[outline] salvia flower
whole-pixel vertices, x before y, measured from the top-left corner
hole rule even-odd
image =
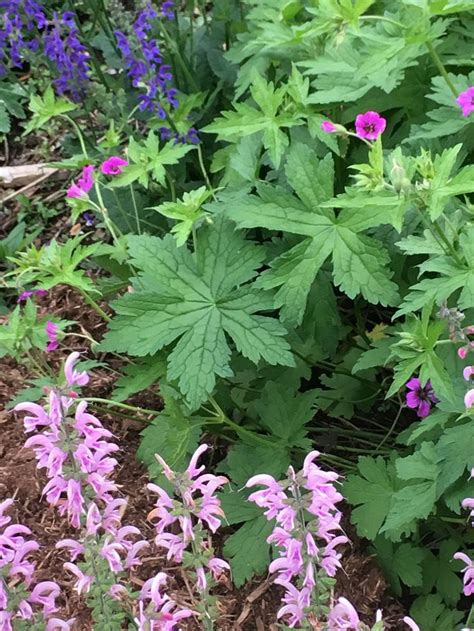
[[[167,549],[167,558],[178,563],[185,562],[185,566],[194,570],[197,591],[200,596],[201,613],[211,619],[217,615],[208,604],[209,592],[214,580],[219,580],[223,572],[231,569],[227,562],[215,556],[208,530],[215,534],[221,524],[221,520],[224,516],[219,498],[214,494],[228,481],[225,477],[203,472],[205,467],[197,464],[200,457],[208,448],[204,443],[195,451],[185,472],[175,473],[160,456],[155,455],[162,467],[164,476],[173,484],[173,498],[164,489],[155,484],[149,484],[148,488],[158,496],[155,507],[147,517],[153,521],[156,530],[155,545]]]
[[[386,119],[382,117],[376,112],[370,111],[358,115],[355,122],[356,132],[359,137],[369,140],[376,140],[384,131],[386,127]]]
[[[31,52],[37,50],[39,46],[39,41],[37,29],[43,29],[46,24],[46,16],[40,4],[34,0],[0,0],[0,77],[4,76],[9,68],[20,68]]]
[[[172,0],[166,0],[161,3],[160,10],[162,16],[167,18],[169,20],[173,20],[175,16],[174,15],[175,2]]]
[[[77,198],[86,197],[88,193],[94,185],[94,176],[93,178],[94,166],[92,165],[88,165],[83,168],[81,176],[76,183],[74,183],[68,188],[67,193],[67,197],[72,198]]]
[[[406,386],[409,391],[406,395],[406,403],[409,408],[416,409],[417,414],[420,418],[424,418],[428,416],[430,412],[432,403],[437,403],[438,400],[432,388],[430,380],[423,387],[419,378],[411,378],[406,384]]]
[[[72,526],[79,528],[84,520],[88,501],[95,500],[107,503],[112,501],[116,486],[109,477],[118,463],[111,455],[118,450],[118,446],[109,440],[113,435],[104,428],[98,419],[87,412],[87,402],[81,401],[73,412],[72,408],[74,400],[63,391],[52,388],[49,394],[49,405],[45,408],[33,403],[21,403],[16,406],[15,411],[25,411],[29,413],[24,419],[25,431],[35,434],[26,441],[25,446],[34,450],[38,463],[38,468],[44,468],[49,479],[43,491],[48,502],[57,507],[61,515],[67,515]],[[68,387],[85,385],[88,381],[88,375],[73,368],[80,354],[74,353],[65,361],[64,372]]]
[[[53,322],[48,320],[45,329],[48,340],[48,344],[46,348],[46,352],[51,352],[58,349],[59,345],[58,336],[59,326]]]
[[[163,589],[167,582],[168,578],[163,572],[159,572],[158,574],[144,583],[139,596],[139,607],[138,616],[135,621],[140,631],[148,631],[152,629],[158,629],[164,631],[172,631],[176,629],[180,621],[193,615],[193,611],[186,608],[181,609],[168,595],[163,593]]]
[[[86,94],[91,72],[89,57],[85,44],[80,41],[78,28],[76,24],[76,16],[71,12],[65,12],[60,15],[55,13],[51,24],[44,35],[44,52],[53,64],[58,75],[54,82],[57,92],[61,95],[66,95],[76,102],[81,101]]]
[[[108,175],[118,175],[123,172],[123,168],[129,164],[127,160],[125,160],[118,156],[112,156],[103,162],[101,166],[101,170],[103,174]]]
[[[456,559],[461,561],[465,564],[465,568],[462,571],[464,575],[463,579],[464,585],[464,593],[466,596],[470,596],[474,595],[474,562],[465,554],[461,552],[457,552],[452,557]]]
[[[122,54],[127,72],[134,87],[140,88],[145,91],[139,96],[139,106],[140,110],[156,114],[160,119],[165,119],[167,115],[164,103],[173,108],[178,107],[177,91],[172,84],[173,79],[170,66],[163,63],[162,53],[157,39],[152,37],[150,33],[153,29],[154,20],[160,17],[157,11],[148,3],[139,14],[132,28],[132,33],[128,36],[120,31],[115,32],[118,47]],[[164,9],[169,12],[171,7]]]
[[[341,513],[336,506],[343,498],[334,485],[339,476],[335,473],[322,470],[314,461],[320,452],[314,451],[306,456],[302,470],[296,473],[290,466],[287,479],[279,482],[269,475],[263,474],[257,475],[248,480],[246,487],[263,486],[262,490],[255,491],[248,498],[265,510],[265,517],[276,520],[276,526],[267,540],[278,548],[279,556],[270,564],[269,571],[277,574],[275,582],[285,587],[286,593],[283,599],[283,606],[278,613],[278,618],[284,618],[291,629],[300,625],[312,609],[318,617],[322,613],[320,609],[330,597],[328,577],[333,577],[340,566],[341,555],[336,548],[349,540],[341,532]],[[316,583],[319,591],[318,598],[312,598]]]
[[[0,626],[3,631],[11,631],[16,628],[15,621],[27,620],[30,627],[43,623],[42,628],[53,629],[54,619],[58,622],[62,629],[68,631],[73,621],[65,622],[50,617],[57,611],[56,600],[60,593],[60,587],[53,581],[46,581],[35,583],[34,575],[35,571],[35,565],[29,558],[31,554],[39,549],[38,543],[31,539],[31,531],[23,525],[11,523],[11,518],[4,513],[13,505],[13,499],[7,499],[0,503]]]
[[[470,389],[466,394],[464,398],[464,402],[467,409],[473,408],[474,404],[474,389]]]
[[[465,92],[460,93],[456,100],[457,103],[460,107],[462,111],[463,116],[469,116],[474,110],[474,87],[469,87]]]

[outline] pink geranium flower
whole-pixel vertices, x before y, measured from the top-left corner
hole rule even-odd
[[[48,320],[45,328],[49,343],[46,348],[46,351],[49,352],[56,350],[59,346],[58,336],[58,332],[59,328],[58,325]]]
[[[101,166],[101,170],[103,174],[108,175],[118,175],[122,173],[124,167],[129,165],[128,161],[123,159],[118,156],[112,156],[103,162]]]
[[[77,183],[73,183],[67,190],[67,197],[72,198],[78,198],[85,197],[92,188],[94,184],[93,173],[94,169],[94,165],[88,165],[83,168],[82,174]]]
[[[430,380],[422,387],[420,379],[416,378],[411,378],[406,384],[406,386],[409,391],[406,395],[406,403],[408,407],[417,410],[417,414],[420,418],[424,418],[429,415],[431,407],[431,403],[437,403],[438,401],[432,388]]]
[[[457,103],[460,107],[462,111],[463,116],[467,116],[471,114],[474,110],[474,87],[469,87],[466,91],[460,93],[456,100]]]
[[[375,140],[382,134],[386,127],[386,119],[382,117],[376,112],[372,111],[357,115],[355,123],[356,132],[359,137],[369,140]]]

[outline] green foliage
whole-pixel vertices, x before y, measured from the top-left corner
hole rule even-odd
[[[54,117],[60,116],[68,113],[76,109],[76,105],[64,98],[57,98],[51,86],[49,86],[44,92],[43,96],[37,95],[32,95],[30,99],[29,108],[33,114],[30,120],[25,127],[25,134],[28,134],[37,129],[41,128]]]
[[[474,15],[467,0],[290,0],[224,0],[213,3],[177,3],[178,20],[157,21],[152,31],[177,90],[175,107],[163,97],[158,115],[139,105],[147,79],[133,86],[109,29],[125,30],[133,23],[132,9],[104,16],[101,6],[81,5],[79,36],[87,39],[92,78],[77,104],[55,94],[56,68],[40,50],[27,53],[28,76],[8,72],[0,85],[0,134],[5,134],[6,164],[15,164],[18,123],[30,135],[26,160],[35,141],[34,158],[69,170],[77,183],[81,167],[93,164],[95,184],[88,198],[69,199],[70,215],[63,217],[62,201],[29,187],[14,203],[15,228],[0,241],[2,281],[0,353],[34,361],[46,344],[44,302],[13,307],[21,288],[68,285],[77,289],[108,323],[99,350],[134,357],[120,365],[117,356],[109,363],[120,372],[111,398],[138,404],[147,388],[163,397],[165,407],[143,431],[138,457],[162,483],[157,452],[175,469],[184,469],[203,434],[216,443],[211,464],[230,478],[220,497],[228,520],[223,548],[237,586],[267,569],[271,551],[266,539],[273,526],[247,498],[246,479],[259,472],[281,477],[290,465],[299,466],[308,450],[316,447],[345,480],[343,488],[358,535],[367,539],[395,594],[407,603],[423,631],[460,628],[460,564],[451,559],[456,550],[467,549],[470,537],[461,501],[471,495],[469,476],[474,448],[472,411],[465,411],[463,369],[472,359],[461,360],[456,351],[473,343],[474,289],[474,113],[463,116],[456,97],[474,84],[472,65]],[[439,401],[424,420],[405,405],[406,382],[414,376],[431,385]],[[387,120],[385,131],[373,142],[354,133],[357,115],[376,110]],[[113,154],[129,161],[121,174],[105,176],[99,165]],[[38,377],[20,397],[36,397],[43,382]],[[113,320],[92,298],[112,299]],[[85,210],[92,211],[97,222],[85,235]],[[99,338],[103,329],[82,327],[82,334]],[[332,121],[337,127],[331,134],[320,128],[323,121]],[[46,246],[37,243],[42,227]]]
[[[196,409],[214,390],[216,376],[226,377],[232,374],[229,366],[231,351],[226,334],[233,340],[236,350],[256,363],[262,358],[271,364],[293,365],[294,361],[284,337],[287,332],[277,320],[256,313],[271,308],[271,299],[258,293],[250,282],[255,276],[255,271],[264,256],[264,251],[234,232],[231,225],[222,218],[217,218],[213,227],[203,228],[200,234],[196,256],[184,248],[178,249],[171,237],[130,237],[130,252],[133,264],[140,272],[134,293],[125,296],[113,304],[118,316],[112,322],[101,348],[142,356],[153,354],[175,340],[179,340],[169,356],[167,376],[169,380],[177,380],[191,407]]]

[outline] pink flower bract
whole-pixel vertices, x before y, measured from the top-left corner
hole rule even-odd
[[[101,166],[101,170],[103,174],[108,175],[118,175],[122,173],[124,167],[129,165],[128,161],[123,159],[118,156],[112,156],[103,162]]]
[[[474,87],[469,87],[465,92],[460,93],[456,100],[457,103],[460,107],[462,111],[463,116],[469,116],[474,110]]]
[[[382,117],[376,112],[372,111],[357,115],[355,123],[356,132],[359,137],[369,140],[375,140],[382,134],[386,127],[386,119]]]

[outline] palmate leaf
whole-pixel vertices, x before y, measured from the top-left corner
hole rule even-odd
[[[267,570],[270,557],[270,547],[266,540],[273,527],[273,522],[266,519],[261,509],[247,499],[252,489],[248,490],[243,488],[248,479],[257,473],[263,471],[279,480],[290,464],[290,459],[288,450],[239,443],[231,448],[221,466],[221,470],[227,475],[236,487],[232,490],[229,486],[219,495],[222,501],[222,507],[230,524],[243,524],[238,530],[227,538],[224,547],[224,553],[230,562],[232,570],[233,581],[238,586],[242,585],[255,574],[260,574]]]
[[[468,226],[460,237],[460,254],[465,258],[465,264],[461,265],[454,262],[451,256],[443,255],[430,257],[427,261],[420,265],[420,273],[437,273],[437,277],[423,279],[411,287],[410,292],[406,295],[400,308],[395,315],[398,316],[420,310],[430,301],[434,301],[438,304],[447,300],[455,291],[460,291],[459,297],[457,301],[458,307],[463,310],[471,308],[474,303],[474,226]],[[400,242],[401,247],[405,249],[404,242]]]
[[[351,521],[356,524],[359,534],[370,539],[375,539],[390,509],[391,497],[397,488],[394,465],[386,462],[382,457],[373,458],[364,456],[359,458],[358,467],[360,475],[349,475],[343,487],[343,494],[352,505],[356,506],[351,513]]]
[[[275,88],[272,82],[267,83],[261,76],[255,78],[250,91],[258,109],[247,103],[238,103],[234,105],[235,111],[229,111],[223,112],[222,116],[206,127],[202,131],[218,134],[221,139],[232,141],[261,131],[264,148],[268,150],[270,158],[275,167],[279,167],[284,150],[289,144],[288,138],[281,128],[288,128],[301,123],[298,114],[278,113],[285,96],[285,87]]]
[[[213,390],[217,375],[225,377],[232,374],[229,365],[231,354],[228,338],[232,339],[238,351],[255,363],[262,359],[273,365],[277,364],[293,366],[294,360],[285,338],[286,330],[276,319],[256,314],[272,308],[272,298],[255,290],[251,282],[264,256],[264,251],[235,232],[232,224],[220,216],[213,224],[202,229],[199,235],[197,257],[184,247],[178,249],[173,238],[168,234],[164,239],[146,236],[133,236],[129,238],[130,252],[134,267],[139,270],[139,276],[134,285],[135,292],[119,299],[113,305],[117,313],[103,342],[102,348],[142,356],[154,354],[162,348],[176,342],[168,358],[168,378],[177,381],[190,406],[196,409]]]
[[[322,161],[300,144],[296,144],[286,166],[287,179],[298,194],[299,199],[280,187],[265,184],[257,187],[258,194],[237,198],[226,207],[226,213],[241,227],[252,228],[259,227],[308,237],[271,262],[270,269],[261,275],[258,285],[266,289],[279,288],[275,298],[275,307],[282,307],[282,319],[294,325],[301,323],[305,312],[307,297],[317,273],[327,258],[332,256],[334,281],[351,299],[360,293],[370,302],[386,305],[397,303],[397,286],[390,280],[391,274],[386,264],[389,260],[388,253],[377,241],[367,236],[358,234],[359,228],[353,226],[354,221],[353,214],[347,210],[337,217],[332,209],[324,207],[324,202],[332,198],[332,184],[334,177],[332,158],[328,155]],[[377,223],[392,223],[387,215],[378,219]],[[302,159],[312,163],[304,169],[300,166]]]

